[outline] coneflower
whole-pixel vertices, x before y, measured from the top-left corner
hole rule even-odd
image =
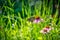
[[[43,22],[43,18],[42,20],[39,16],[34,16],[36,17],[32,17],[27,20],[34,23],[36,23]]]
[[[41,33],[45,34],[51,32],[49,31],[55,28],[48,26],[47,26],[41,30],[40,33]]]

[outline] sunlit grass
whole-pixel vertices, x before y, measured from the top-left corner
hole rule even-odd
[[[2,15],[0,17],[1,20],[0,20],[0,35],[1,35],[1,40],[59,40],[60,39],[60,35],[59,34],[60,34],[60,31],[59,31],[60,29],[59,28],[60,28],[60,21],[58,22],[58,24],[56,25],[56,22],[57,22],[58,9],[57,8],[55,13],[54,18],[51,16],[51,13],[52,13],[52,0],[51,0],[49,7],[46,7],[47,3],[45,4],[45,1],[43,2],[43,5],[41,4],[42,6],[39,6],[39,8],[37,9],[37,6],[35,4],[34,11],[33,12],[31,11],[31,6],[28,6],[28,8],[26,8],[26,6],[24,5],[24,1],[22,1],[22,13],[21,12],[18,12],[18,15],[15,16],[15,14],[14,14],[14,9],[13,8],[12,9],[6,6],[4,6],[6,8],[5,11],[7,11],[8,14],[7,15]],[[32,22],[27,21],[27,19],[32,16],[38,16],[44,20],[44,22],[40,22],[40,23],[32,23]],[[43,34],[39,32],[46,26],[48,26],[51,23],[51,25],[50,26],[53,27],[55,29],[50,31],[49,33],[46,34]],[[24,17],[24,14],[26,14],[27,16],[26,18],[22,18],[21,15],[22,14],[22,16]],[[11,6],[12,4],[10,3],[10,1],[8,1],[10,4],[9,4]],[[41,13],[41,10],[43,6],[43,9]],[[11,11],[11,14],[10,14],[10,11]],[[33,15],[31,15],[33,13]],[[10,10],[10,11],[7,10]],[[24,12],[26,12],[24,13]],[[45,12],[47,12],[45,13]],[[51,6],[50,5],[51,5]],[[60,19],[59,19],[60,20]],[[50,21],[51,21],[51,22]],[[13,25],[14,24],[14,25]]]

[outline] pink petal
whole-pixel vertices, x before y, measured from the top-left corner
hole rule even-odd
[[[39,20],[34,20],[33,23],[39,23],[41,21]]]

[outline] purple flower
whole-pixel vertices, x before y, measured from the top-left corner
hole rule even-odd
[[[53,27],[47,26],[41,30],[40,33],[41,33],[45,34],[50,32],[51,29],[52,31]]]
[[[34,16],[36,17],[32,17],[28,18],[28,21],[35,23],[43,22],[43,18],[42,20],[39,16]]]
[[[39,23],[40,21],[40,19],[36,19],[32,22],[35,23]]]
[[[35,23],[43,22],[43,19],[39,18],[41,17],[36,17],[34,21],[32,22]]]

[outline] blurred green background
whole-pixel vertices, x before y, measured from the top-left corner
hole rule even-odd
[[[0,40],[60,40],[60,0],[0,0]],[[44,22],[42,23],[41,21],[38,25],[38,22],[37,24],[33,23],[31,23],[28,21],[26,20],[31,17],[33,16],[40,16],[38,17],[43,18]],[[42,29],[46,26],[49,25],[52,27],[54,27],[54,30],[53,30],[46,34],[41,34],[40,31]]]

